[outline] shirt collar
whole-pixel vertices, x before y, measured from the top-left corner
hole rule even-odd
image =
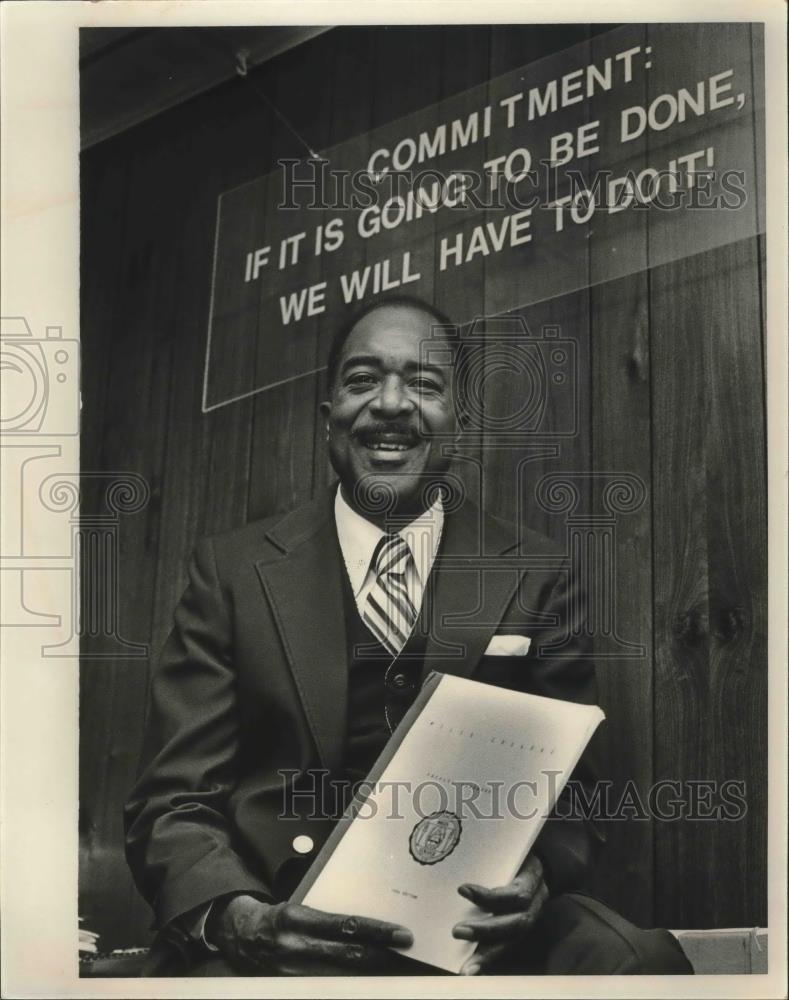
[[[334,510],[339,542],[353,592],[356,596],[364,584],[376,546],[385,532],[351,508],[345,500],[338,485],[335,499]],[[409,544],[420,581],[424,587],[434,562],[443,529],[444,515],[440,490],[434,504],[413,521],[396,532]]]

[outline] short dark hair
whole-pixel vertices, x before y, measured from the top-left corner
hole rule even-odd
[[[359,309],[337,330],[330,346],[327,362],[327,391],[332,392],[343,346],[356,325],[365,317],[380,309],[390,307],[404,307],[418,310],[432,316],[438,325],[453,326],[452,321],[447,315],[432,304],[415,296],[400,294],[381,297]]]

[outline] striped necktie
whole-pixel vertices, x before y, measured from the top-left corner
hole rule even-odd
[[[413,558],[409,546],[400,535],[390,534],[382,537],[377,545],[371,561],[374,566],[376,578],[367,596],[364,608],[363,619],[375,636],[393,656],[397,656],[403,647],[416,621],[417,611],[408,593],[406,582],[406,571]]]

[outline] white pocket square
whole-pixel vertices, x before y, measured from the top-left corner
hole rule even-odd
[[[491,656],[525,656],[530,648],[531,642],[531,638],[526,636],[516,635],[497,635],[492,638],[487,647],[484,655]]]

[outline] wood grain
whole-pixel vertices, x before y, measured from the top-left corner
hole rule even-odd
[[[167,273],[174,250],[171,244],[153,241],[143,208],[155,190],[157,200],[169,197],[166,183],[158,185],[160,158],[140,149],[132,159],[128,169],[136,184],[130,185],[123,228],[125,245],[122,278],[114,288],[116,309],[110,339],[110,363],[105,377],[106,393],[99,464],[106,476],[101,478],[82,508],[83,516],[107,511],[102,494],[112,481],[122,482],[126,472],[141,475],[155,492],[161,480],[162,437],[149,438],[140,416],[145,411],[154,424],[163,425],[166,406],[162,388],[167,369],[154,364],[157,323],[158,280]],[[88,864],[94,851],[101,857],[91,899],[86,899],[88,911],[95,906],[111,912],[114,918],[104,929],[105,945],[122,943],[129,924],[138,937],[148,915],[129,883],[122,845],[122,819],[119,806],[130,790],[139,761],[147,688],[146,660],[109,659],[103,643],[85,638],[82,651],[89,657],[103,652],[105,659],[83,662],[82,680],[83,705],[88,711],[94,698],[103,703],[103,725],[91,731],[83,745],[83,785],[93,793],[83,797],[83,820],[90,834],[83,863]],[[157,550],[149,531],[149,512],[119,518],[118,531],[120,634],[131,642],[149,644],[153,594],[149,583],[156,570]]]
[[[633,782],[640,796],[646,800],[652,782],[653,720],[651,476],[650,436],[651,432],[649,314],[648,278],[644,273],[592,288],[591,294],[592,358],[592,467],[596,472],[636,476],[645,486],[645,502],[636,512],[617,515],[613,599],[617,638],[644,647],[644,655],[606,659],[606,643],[598,641],[597,673],[601,704],[608,718],[600,734],[605,776],[615,775],[614,803],[623,795],[627,782]],[[653,828],[648,821],[630,823],[612,822],[605,824],[608,862],[598,874],[594,890],[640,926],[648,926],[653,920]]]
[[[611,595],[615,637],[598,636],[596,665],[601,704],[608,718],[598,735],[605,775],[615,775],[611,804],[616,805],[632,783],[640,797],[646,801],[653,778],[653,665],[652,636],[651,437],[649,284],[646,271],[599,285],[600,275],[615,273],[621,268],[646,267],[648,247],[647,217],[644,212],[630,211],[624,227],[620,213],[597,212],[589,236],[591,299],[591,467],[596,473],[633,477],[643,485],[645,503],[633,513],[616,515],[614,557],[616,570]],[[607,837],[606,857],[613,859],[596,874],[595,891],[641,927],[652,924],[654,912],[653,823],[641,820],[632,823],[608,822],[604,826]],[[588,117],[600,121],[601,148],[616,148],[617,117],[605,114],[606,94],[592,100]],[[627,146],[627,167],[639,172],[646,164],[646,140],[642,137]],[[593,60],[598,62],[611,51],[611,42],[595,35],[590,41]],[[631,83],[632,103],[644,103],[647,82],[643,74]],[[646,28],[635,24],[628,29],[630,46],[646,44]],[[629,656],[612,638],[644,649]],[[593,158],[590,171],[612,167]],[[621,175],[623,164],[617,164],[616,174]]]
[[[748,815],[735,822],[708,823],[690,820],[659,824],[655,829],[656,920],[681,927],[732,926],[735,917],[748,926],[765,921],[764,804],[766,708],[765,627],[764,422],[756,241],[748,240],[653,271],[651,289],[653,380],[653,507],[655,690],[654,774],[656,779],[723,782],[745,780]],[[678,893],[667,873],[680,885],[692,884],[695,891]]]

